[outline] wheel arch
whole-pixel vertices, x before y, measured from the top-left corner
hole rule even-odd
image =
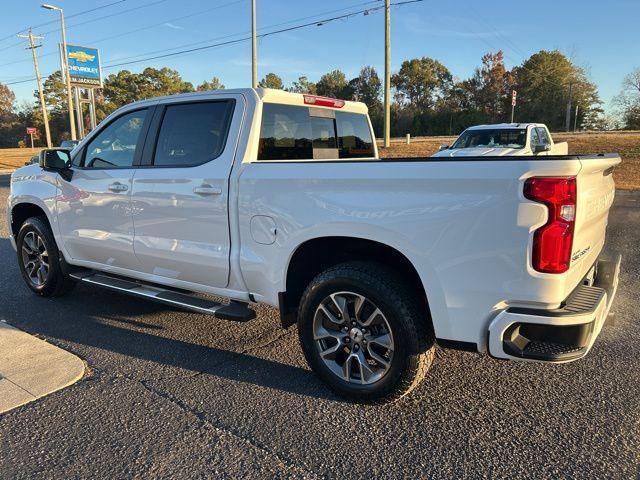
[[[52,227],[51,223],[45,209],[41,206],[35,203],[27,202],[20,202],[13,205],[11,209],[10,225],[12,236],[16,240],[21,227],[28,218],[35,217],[41,217],[46,221],[50,228]]]
[[[285,291],[278,293],[278,300],[282,325],[286,328],[296,323],[298,306],[303,293],[308,283],[318,274],[329,267],[348,261],[369,261],[382,264],[400,273],[410,284],[415,285],[419,299],[427,315],[427,321],[432,322],[426,290],[421,278],[412,262],[399,250],[387,244],[373,240],[356,237],[340,236],[326,236],[306,240],[297,247],[290,258],[286,271]]]

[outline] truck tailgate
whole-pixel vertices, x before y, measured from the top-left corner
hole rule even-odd
[[[614,199],[615,189],[612,173],[615,166],[621,161],[619,155],[591,155],[593,156],[580,156],[581,168],[577,178],[577,194],[576,219],[570,271],[570,284],[577,284],[594,264],[604,244],[609,211]]]

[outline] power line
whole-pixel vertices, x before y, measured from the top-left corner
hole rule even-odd
[[[106,37],[97,40],[93,40],[85,43],[92,44],[97,44],[109,40],[145,30],[166,24],[168,22],[178,21],[207,13],[227,6],[242,3],[246,0],[236,0],[227,3],[179,17],[173,17],[160,22],[149,25]],[[2,67],[19,63],[27,62],[28,60],[21,59],[5,63],[0,65]],[[51,51],[40,55],[40,58],[59,54],[59,51]]]
[[[72,18],[105,8],[114,5],[124,2],[128,0],[118,0],[107,4],[103,5],[90,9],[73,14],[67,15],[67,19]],[[40,24],[29,27],[33,29],[42,27],[50,24],[57,23],[57,20],[52,20]],[[24,31],[28,29],[26,28],[13,34],[0,38],[0,42],[5,40],[10,39]]]
[[[348,18],[365,13],[370,13],[386,8],[382,5],[348,13],[341,15],[314,21],[257,35],[258,38],[265,38],[273,35],[292,31],[313,26],[322,26],[329,23]],[[242,38],[208,45],[181,50],[175,52],[158,55],[130,61],[117,63],[109,65],[106,65],[102,68],[107,69],[138,63],[145,61],[154,60],[185,54],[192,53],[217,47],[229,45],[246,41],[252,38],[248,36]],[[400,6],[413,3],[418,3],[426,0],[405,0],[405,1],[393,3],[392,6]]]
[[[195,42],[179,45],[175,47],[165,48],[131,56],[112,59],[119,62],[125,60],[133,59],[162,52],[195,46],[198,45],[209,42],[214,42],[242,35],[246,35],[250,34],[250,31],[244,30],[244,31],[232,33]],[[273,28],[321,16],[346,10],[363,5],[376,4],[380,0],[369,0],[369,1],[343,8],[321,12],[316,14],[298,18],[258,28],[258,31],[262,31],[271,28]]]
[[[83,25],[94,22],[99,21],[116,16],[121,15],[144,8],[166,2],[168,0],[156,0],[151,2],[128,9],[119,11],[108,15],[104,15],[81,22],[69,25],[69,28]],[[0,51],[3,51],[14,47],[22,44],[18,43],[4,47]],[[45,35],[57,32],[61,29],[57,28],[43,33]]]
[[[108,69],[126,65],[175,56],[177,55],[186,54],[209,49],[225,45],[229,45],[246,41],[252,38],[248,36],[242,38],[219,43],[186,49],[175,52],[124,62],[104,66],[103,69]],[[338,20],[348,18],[364,12],[360,11],[312,22],[281,29],[257,35],[257,38],[264,38],[268,36],[300,29],[312,26],[320,26]],[[379,8],[375,7],[375,10]]]
[[[382,5],[350,12],[340,15],[293,26],[259,34],[257,38],[265,38],[270,36],[313,26],[322,26],[339,20],[346,19],[365,13],[370,13],[386,8]],[[192,53],[209,49],[238,43],[250,40],[250,36],[242,38],[178,51],[139,59],[130,61],[117,63],[103,66],[103,70],[142,62]],[[424,0],[405,0],[390,4],[394,7],[423,2]],[[5,83],[4,85],[11,85],[24,83],[35,80],[31,78],[29,79]]]
[[[165,23],[183,20],[189,18],[200,15],[229,6],[245,2],[245,0],[237,0],[228,2],[217,6],[178,17],[173,17],[160,22],[149,25],[106,37],[90,42],[95,44],[134,33],[135,33],[166,24]]]
[[[245,2],[245,0],[237,0],[179,17],[173,17],[151,25],[130,30],[96,40],[86,42],[90,44],[97,44],[109,40],[163,25],[168,22],[179,21],[206,13],[217,9],[236,4]],[[148,55],[152,55],[156,53],[199,45],[208,42],[213,42],[250,33],[246,31],[243,31],[211,38],[204,40],[179,45],[175,47],[161,49],[117,59],[117,61],[126,60]],[[320,16],[343,11],[358,7],[379,3],[379,0],[369,0],[369,1],[357,3],[350,6],[317,13],[317,14],[301,17],[258,28],[259,31],[309,19],[316,18]],[[58,50],[40,54],[40,58],[59,54]],[[17,60],[0,65],[1,67],[29,61],[30,60]]]

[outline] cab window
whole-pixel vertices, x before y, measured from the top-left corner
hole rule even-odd
[[[374,157],[373,140],[367,117],[365,115],[347,112],[336,112],[337,131],[339,147],[339,154],[340,158],[351,158]]]
[[[265,103],[263,109],[262,122],[258,158],[260,160],[303,159],[313,159],[313,150],[310,118],[307,108]]]
[[[366,115],[320,108],[264,103],[263,108],[262,123],[260,137],[258,160],[335,159],[374,157],[373,139]]]

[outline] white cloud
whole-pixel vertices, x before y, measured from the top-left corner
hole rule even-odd
[[[177,30],[182,30],[185,28],[171,23],[167,22],[168,23],[164,23],[163,25],[169,28]]]

